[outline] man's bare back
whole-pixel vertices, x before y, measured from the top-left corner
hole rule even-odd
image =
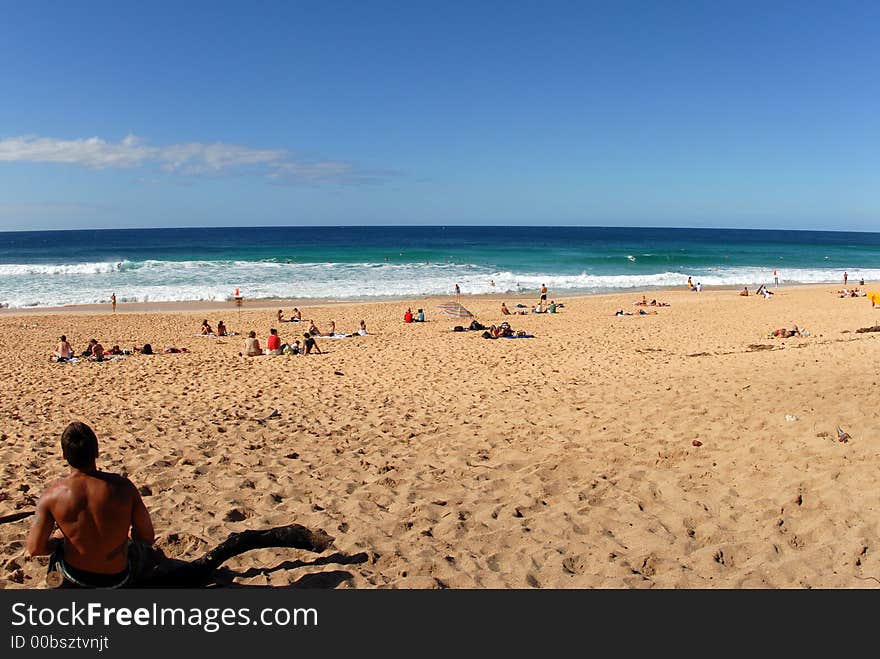
[[[63,560],[68,566],[91,573],[111,575],[126,571],[128,564],[128,541],[130,529],[132,539],[152,544],[155,538],[150,516],[136,488],[128,479],[118,475],[97,471],[94,461],[97,456],[97,444],[95,439],[94,455],[86,465],[65,455],[73,468],[69,476],[53,483],[43,494],[38,504],[34,522],[28,537],[28,551],[32,556],[52,554],[57,541],[63,542]],[[59,530],[52,534],[56,524]]]
[[[63,553],[65,562],[78,569],[104,574],[115,574],[126,569],[128,560],[127,547],[130,527],[133,539],[153,543],[153,534],[149,516],[139,495],[133,484],[121,476],[100,472],[89,474],[75,471],[71,475],[54,483],[41,497],[32,534],[36,535],[35,542],[42,536],[51,534],[53,523],[57,525],[63,535]]]

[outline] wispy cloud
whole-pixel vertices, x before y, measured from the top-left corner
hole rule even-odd
[[[101,205],[77,203],[0,203],[0,218],[24,218],[33,217],[72,216],[91,215],[108,211],[110,207]]]
[[[94,170],[157,167],[168,174],[186,176],[212,175],[250,172],[264,175],[276,182],[305,184],[374,182],[395,174],[388,170],[362,170],[353,163],[345,161],[300,161],[283,149],[260,149],[235,144],[193,142],[154,146],[131,134],[117,143],[94,137],[68,140],[35,136],[18,136],[0,140],[0,161],[13,162],[59,163],[83,166]]]

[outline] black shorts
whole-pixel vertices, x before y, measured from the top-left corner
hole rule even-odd
[[[541,294],[540,299],[542,300],[546,300],[547,296],[546,294]]]

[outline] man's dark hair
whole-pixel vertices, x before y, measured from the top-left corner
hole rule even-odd
[[[92,465],[97,457],[98,453],[98,447],[97,438],[93,430],[86,424],[82,422],[71,422],[62,433],[61,442],[63,456],[74,469],[83,469]]]

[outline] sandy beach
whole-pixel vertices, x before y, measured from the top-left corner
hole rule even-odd
[[[364,588],[880,588],[880,412],[876,395],[880,369],[880,334],[854,331],[880,322],[880,312],[865,299],[839,299],[830,285],[782,288],[769,301],[728,290],[648,292],[672,305],[655,315],[614,317],[618,308],[636,313],[637,293],[564,298],[561,313],[501,317],[501,299],[513,308],[515,297],[485,296],[461,299],[485,325],[506,321],[535,335],[534,339],[485,341],[478,332],[452,333],[457,321],[440,315],[439,298],[301,307],[304,317],[353,333],[364,318],[369,336],[318,341],[326,355],[241,358],[245,333],[253,328],[263,344],[273,326],[285,341],[301,337],[306,324],[277,323],[272,309],[223,307],[209,313],[185,305],[160,311],[91,309],[0,314],[3,392],[0,402],[0,515],[32,509],[44,486],[67,472],[58,442],[66,423],[81,419],[95,428],[100,444],[99,468],[125,473],[142,490],[163,549],[170,557],[193,558],[234,531],[293,523],[324,529],[337,539],[327,561],[297,550],[258,550],[230,561],[228,579],[241,585]],[[43,588],[47,559],[27,559],[24,545],[30,519],[0,525],[0,588]],[[104,363],[54,364],[47,357],[63,332],[79,352],[93,336],[105,346],[186,346],[188,354],[134,355]],[[236,338],[194,338],[203,317],[224,321]],[[767,332],[795,324],[811,333],[806,338],[770,339]],[[403,324],[406,307],[426,309],[428,323]],[[838,424],[852,436],[846,444],[836,440]]]

